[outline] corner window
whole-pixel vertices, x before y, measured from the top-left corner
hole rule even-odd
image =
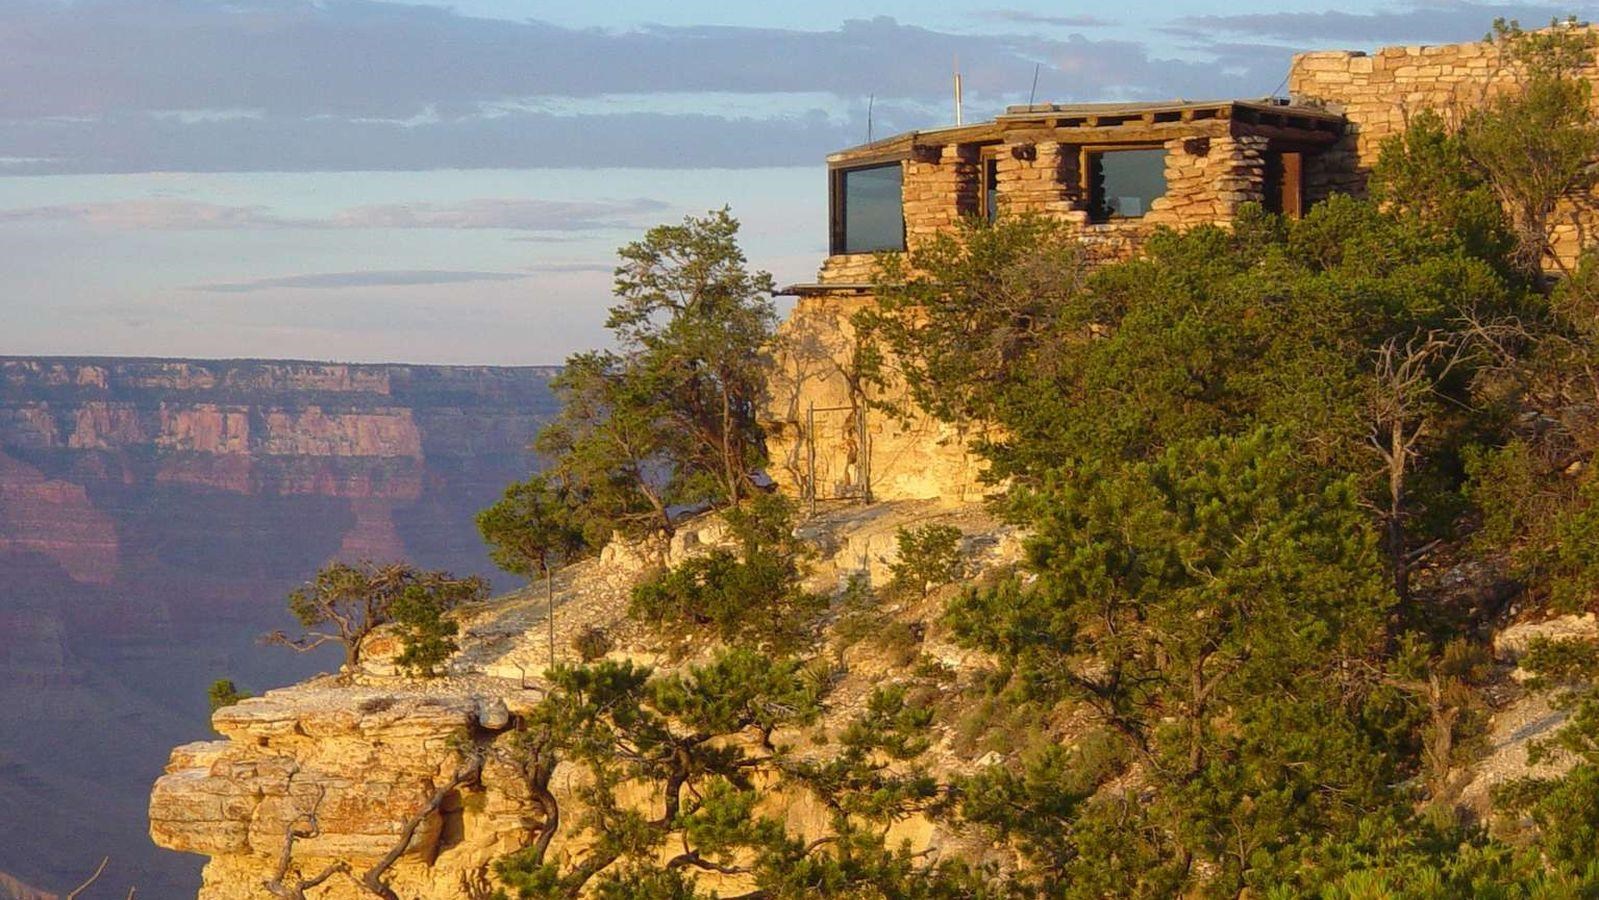
[[[1164,147],[1092,150],[1084,154],[1084,173],[1089,195],[1091,218],[1098,223],[1115,219],[1141,217],[1147,213],[1152,202],[1166,193],[1165,163],[1166,151]]]
[[[903,203],[903,177],[901,163],[893,163],[839,170],[834,173],[833,190],[832,254],[849,254],[905,250],[905,234]]]
[[[984,217],[991,224],[997,220],[999,211],[998,184],[998,161],[993,155],[987,155],[983,157],[982,202],[982,209]]]

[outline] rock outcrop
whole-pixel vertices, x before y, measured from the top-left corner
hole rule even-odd
[[[785,492],[807,500],[813,495],[823,501],[870,496],[881,501],[934,499],[956,504],[979,500],[987,488],[981,481],[982,463],[967,447],[973,436],[918,412],[902,384],[867,385],[851,369],[856,339],[852,318],[863,305],[873,302],[870,296],[850,297],[833,294],[801,297],[780,330],[768,406],[763,417],[771,463],[770,474]],[[897,407],[903,414],[887,411],[888,406]]]
[[[294,844],[295,865],[308,874],[340,861],[361,872],[397,845],[401,827],[459,765],[461,741],[486,745],[542,697],[542,674],[551,654],[543,591],[539,588],[464,611],[462,645],[441,679],[420,681],[398,677],[384,659],[394,648],[380,635],[367,645],[362,671],[346,682],[326,676],[218,711],[212,722],[222,737],[175,748],[150,797],[150,835],[160,846],[208,857],[200,900],[242,900],[261,896],[260,884],[274,872],[288,822],[315,808],[319,832]],[[517,772],[490,753],[480,779],[450,795],[437,812],[426,816],[391,873],[396,892],[409,900],[462,900],[485,896],[493,860],[525,846],[540,819]],[[975,536],[968,555],[981,568],[1013,561],[1019,552],[1010,532],[976,509],[921,502],[835,509],[807,523],[804,534],[819,549],[811,587],[827,590],[856,572],[881,580],[894,553],[897,528],[928,522],[952,523]],[[629,587],[652,559],[680,560],[726,540],[724,530],[712,516],[689,524],[666,546],[648,554],[617,545],[603,557],[571,566],[555,579],[554,654],[558,662],[577,662],[571,638],[587,626],[604,626],[616,641],[614,655],[665,665],[648,635],[625,619]],[[874,658],[856,649],[817,734],[777,736],[797,748],[822,746],[818,734],[836,734],[863,706],[873,687],[906,674],[892,661]],[[814,833],[826,822],[827,810],[809,798],[774,795],[770,801],[793,829]],[[580,820],[581,769],[558,765],[549,784],[568,823]],[[952,847],[962,839],[918,818],[897,825],[892,838],[909,840],[917,850]],[[945,737],[924,762],[943,776],[964,763]],[[319,890],[323,900],[359,900],[369,895],[343,875]],[[586,847],[569,824],[552,847],[552,859],[578,859]],[[938,637],[929,637],[926,651],[959,666],[962,652]]]

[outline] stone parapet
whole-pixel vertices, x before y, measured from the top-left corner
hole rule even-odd
[[[1336,191],[1364,195],[1367,179],[1384,140],[1404,131],[1415,114],[1432,109],[1448,122],[1458,122],[1471,110],[1497,94],[1515,90],[1522,74],[1497,43],[1483,41],[1453,45],[1388,47],[1369,54],[1351,51],[1319,51],[1295,55],[1288,78],[1289,91],[1297,102],[1319,105],[1344,115],[1350,124],[1342,141],[1322,155],[1308,173],[1307,195],[1314,200]],[[1555,216],[1555,249],[1563,264],[1573,263],[1599,222],[1594,196],[1585,193],[1562,203]],[[1590,60],[1582,75],[1599,82],[1599,65]]]

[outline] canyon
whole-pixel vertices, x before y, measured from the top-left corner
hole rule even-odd
[[[183,896],[198,886],[198,859],[154,849],[146,834],[146,795],[171,746],[207,733],[206,686],[224,676],[253,692],[308,676],[336,663],[257,644],[260,633],[290,624],[283,596],[329,559],[413,560],[425,566],[492,575],[471,516],[535,466],[527,443],[557,406],[548,384],[556,368],[359,365],[310,362],[0,357],[0,711],[0,802],[12,813],[0,822],[0,875],[41,889],[65,891],[110,855],[105,881],[138,886],[140,896]]]

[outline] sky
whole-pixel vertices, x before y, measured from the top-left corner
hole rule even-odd
[[[1445,0],[1171,0],[1166,3],[997,0],[961,4],[903,0],[809,0],[805,3],[486,0],[0,0],[0,354],[250,357],[482,364],[547,364],[603,342],[615,249],[657,224],[727,205],[744,224],[743,244],[752,264],[787,282],[811,280],[826,248],[825,154],[855,144],[875,136],[951,122],[950,72],[962,69],[968,121],[1027,100],[1036,71],[1038,101],[1261,97],[1280,92],[1294,51],[1477,40],[1498,15],[1538,24],[1581,7]]]

